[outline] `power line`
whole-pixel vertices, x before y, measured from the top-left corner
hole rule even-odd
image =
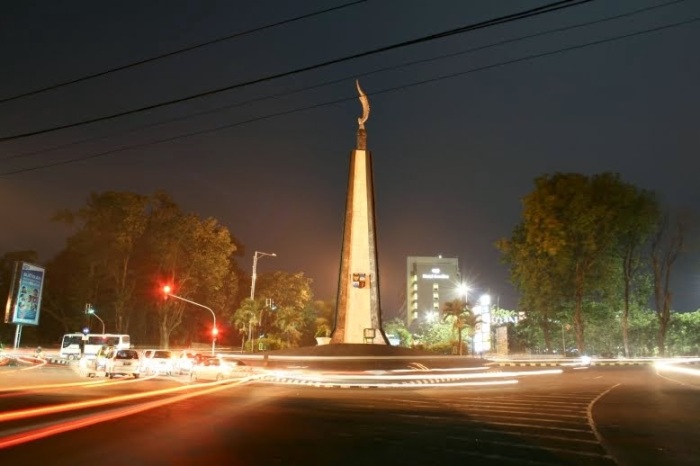
[[[291,114],[345,102],[358,98],[354,96],[275,113],[238,122],[198,131],[142,143],[125,146],[97,153],[25,168],[0,173],[0,177],[18,174],[99,158],[128,150],[141,148],[227,129]],[[380,95],[457,77],[536,59],[548,57],[563,53],[643,35],[686,25],[700,21],[700,17],[695,17],[687,20],[646,29],[626,34],[550,51],[509,60],[437,77],[390,88],[371,93],[372,96]]]
[[[367,2],[369,0],[358,0],[347,3],[284,20],[233,34],[202,43],[180,49],[145,59],[77,78],[19,94],[13,96],[0,99],[0,104],[49,91],[128,69],[177,55],[211,45],[276,27],[306,19]]]
[[[230,90],[237,89],[260,83],[317,69],[371,55],[468,32],[493,26],[536,16],[588,3],[596,0],[561,0],[543,6],[472,24],[411,40],[362,52],[316,64],[240,83],[187,96],[105,116],[88,119],[76,122],[9,136],[0,137],[0,142],[5,142],[98,122],[114,119],[119,117],[143,112],[219,93]]]
[[[9,155],[5,157],[0,157],[0,161],[28,157],[70,147],[88,142],[105,139],[111,137],[130,133],[148,128],[185,120],[226,110],[262,101],[291,95],[335,84],[349,80],[381,73],[419,64],[423,64],[467,54],[529,39],[603,23],[640,14],[646,12],[684,2],[687,0],[673,0],[668,2],[633,10],[623,13],[594,20],[575,24],[508,39],[460,51],[418,60],[414,60],[361,73],[357,73],[321,83],[292,90],[264,96],[185,115],[139,126],[138,127],[90,138],[80,140],[43,149]]]

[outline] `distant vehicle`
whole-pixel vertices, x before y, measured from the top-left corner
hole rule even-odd
[[[137,351],[129,349],[112,349],[106,357],[105,373],[107,377],[112,378],[116,375],[131,375],[135,378],[138,378],[140,374],[140,358]]]
[[[189,350],[185,350],[180,353],[175,364],[175,372],[179,373],[180,375],[185,374],[189,374],[193,366],[203,360],[206,356],[194,351]]]
[[[95,377],[104,373],[106,365],[105,362],[106,362],[105,358],[99,358],[94,355],[80,357],[79,364],[79,374],[82,376],[91,377]]]
[[[141,372],[146,373],[150,375],[157,374],[171,375],[174,371],[176,362],[173,352],[169,350],[158,349],[143,350],[143,357],[141,363]]]
[[[219,381],[232,378],[244,377],[251,374],[252,368],[240,360],[234,358],[223,356],[210,356],[204,358],[202,361],[192,367],[190,374],[191,381],[208,380],[214,380]]]
[[[84,356],[95,356],[102,347],[106,346],[118,349],[131,349],[131,343],[130,336],[126,334],[95,334],[89,333],[86,335],[82,333],[72,333],[63,335],[59,357],[71,360],[77,360]],[[81,346],[84,348],[81,356]]]

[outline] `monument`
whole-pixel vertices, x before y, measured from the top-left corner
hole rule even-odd
[[[351,152],[339,279],[335,325],[331,338],[331,344],[348,343],[389,344],[381,326],[381,316],[374,203],[374,191],[371,153],[367,149],[367,136],[365,125],[369,117],[370,107],[367,97],[356,80],[356,85],[363,111],[362,116],[358,118],[358,126],[356,148]]]

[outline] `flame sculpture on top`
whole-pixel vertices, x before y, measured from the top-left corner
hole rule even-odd
[[[368,120],[370,111],[370,107],[367,95],[364,93],[359,84],[359,80],[356,80],[356,86],[360,96],[359,98],[361,102],[363,108],[363,112],[362,117],[358,118],[359,129],[364,130],[365,128],[364,124]]]

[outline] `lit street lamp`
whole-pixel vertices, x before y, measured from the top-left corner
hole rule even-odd
[[[216,325],[216,316],[213,310],[206,306],[188,299],[175,295],[171,293],[171,287],[167,285],[163,287],[163,293],[168,296],[191,304],[200,307],[207,309],[211,313],[213,318],[212,341],[212,347],[211,352],[213,356],[215,354],[215,350],[216,338],[218,334],[218,329]]]
[[[255,309],[254,305],[255,287],[257,275],[257,262],[259,257],[269,256],[270,257],[276,257],[276,253],[268,253],[259,251],[255,251],[254,254],[252,273],[251,289],[250,298],[253,309]],[[251,352],[254,352],[254,346],[252,338],[252,317],[249,323],[249,340],[251,343]]]
[[[102,334],[105,334],[105,322],[96,314],[95,310],[91,307],[89,307],[88,310],[88,314],[95,317],[101,322],[102,326]]]
[[[257,275],[256,273],[257,267],[257,262],[259,257],[269,256],[272,257],[276,257],[276,253],[267,253],[259,251],[255,251],[254,255],[252,273],[251,293],[250,296],[251,301],[254,301],[255,287]]]
[[[468,294],[470,290],[470,287],[466,284],[462,284],[458,286],[458,290],[460,294],[464,296],[464,299],[465,303],[468,303]]]

